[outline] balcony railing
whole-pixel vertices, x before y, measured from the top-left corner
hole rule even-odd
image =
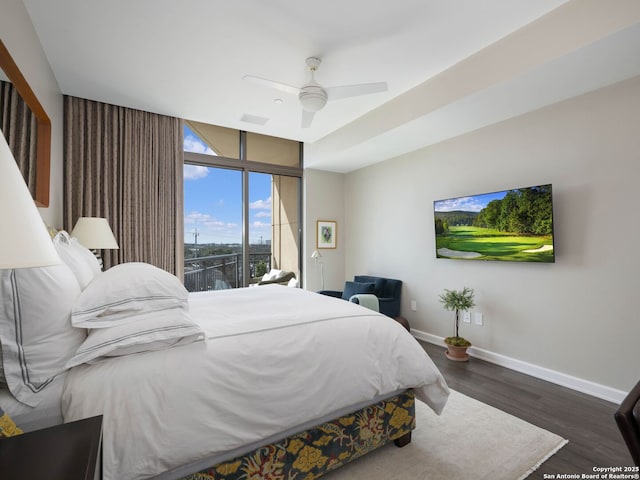
[[[243,279],[242,253],[233,253],[184,259],[184,281],[185,287],[189,292],[227,289],[245,286]],[[249,253],[249,270],[250,278],[248,283],[257,276],[256,271],[260,261],[264,262],[267,273],[271,268],[271,252],[261,253]]]

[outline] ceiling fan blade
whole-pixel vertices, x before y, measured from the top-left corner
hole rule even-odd
[[[244,75],[242,78],[245,80],[264,86],[272,88],[297,96],[300,92],[300,88],[279,82],[274,81],[250,75]]]
[[[336,100],[356,96],[371,94],[387,91],[388,87],[386,82],[379,82],[375,83],[360,84],[330,87],[325,89],[329,100]]]
[[[315,114],[315,112],[308,111],[303,109],[302,114],[301,127],[304,128],[309,128],[311,124]]]

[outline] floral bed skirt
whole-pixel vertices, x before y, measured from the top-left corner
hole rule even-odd
[[[408,390],[402,394],[334,420],[325,423],[272,444],[261,447],[252,452],[186,477],[182,480],[313,480],[389,442],[410,433],[415,427],[415,399],[412,391]]]

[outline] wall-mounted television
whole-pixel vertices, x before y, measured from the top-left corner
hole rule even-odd
[[[465,260],[494,260],[520,262],[554,262],[553,213],[552,184],[548,184],[434,201],[434,209],[436,256],[442,258]]]

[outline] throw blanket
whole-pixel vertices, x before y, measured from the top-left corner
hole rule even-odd
[[[360,305],[371,310],[378,312],[379,310],[379,302],[378,298],[374,295],[370,294],[357,294],[350,297],[349,301]],[[354,300],[355,299],[358,301],[354,302]]]

